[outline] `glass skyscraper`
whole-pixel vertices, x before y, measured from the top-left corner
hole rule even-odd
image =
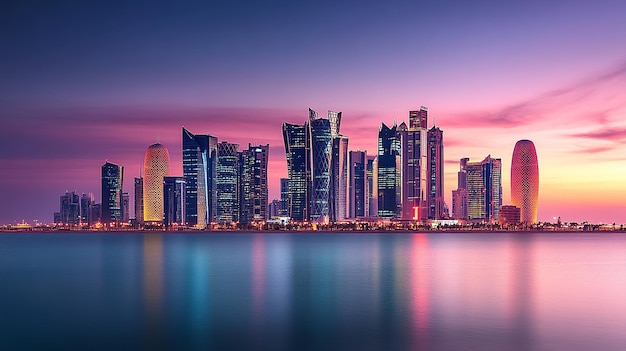
[[[332,143],[331,124],[329,119],[320,118],[315,111],[309,109],[309,125],[311,164],[310,162],[311,184],[310,209],[309,220],[320,223],[329,223],[331,219],[331,155]]]
[[[438,220],[444,218],[444,208],[445,204],[444,197],[444,159],[443,136],[443,131],[439,128],[435,126],[429,130],[427,135],[428,139],[428,147],[427,151],[428,167],[427,179],[428,187],[428,218]]]
[[[217,204],[216,218],[217,222],[224,223],[238,222],[240,209],[239,206],[239,175],[240,171],[239,162],[238,144],[234,144],[225,142],[218,143],[217,162],[217,177],[216,181],[217,189],[217,196],[219,200]]]
[[[101,191],[102,195],[101,212],[101,221],[107,226],[111,225],[111,223],[119,224],[122,220],[122,200],[123,174],[124,168],[118,165],[108,162],[106,162],[101,168]]]
[[[310,160],[308,122],[301,125],[287,123],[285,122],[282,127],[287,162],[288,176],[288,216],[295,221],[304,221],[308,220],[309,209]]]
[[[501,167],[501,160],[492,158],[489,154],[482,162],[466,162],[464,171],[466,179],[468,210],[468,216],[470,220],[477,221],[487,221],[492,222],[498,220],[499,211],[502,204]],[[462,158],[462,168],[464,163]]]
[[[184,177],[173,177],[167,176],[163,178],[163,186],[164,224],[168,229],[176,225],[184,225],[185,221],[185,181]]]
[[[360,218],[368,216],[366,212],[366,200],[368,196],[366,192],[366,178],[367,156],[365,151],[357,151],[349,151],[348,162],[348,218]]]
[[[249,144],[248,149],[241,152],[240,166],[241,172],[240,204],[241,208],[240,215],[240,223],[247,224],[257,221],[266,221],[268,213],[268,201],[267,172],[269,152],[269,145],[263,145],[253,146]]]
[[[186,183],[185,199],[186,203],[186,219],[187,225],[200,228],[204,228],[215,219],[217,199],[216,193],[217,159],[217,138],[210,135],[195,135],[182,127],[182,141],[183,173]]]
[[[400,153],[400,142],[397,136],[397,127],[395,124],[391,129],[382,122],[378,135],[377,179],[378,199],[378,216],[383,217],[397,217],[399,212],[398,203],[399,205],[399,197],[396,191],[399,187],[401,178],[400,168],[401,164]]]

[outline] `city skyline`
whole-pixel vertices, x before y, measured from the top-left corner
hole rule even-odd
[[[445,132],[445,203],[451,208],[451,191],[455,189],[459,158],[479,160],[489,154],[502,159],[503,204],[510,204],[510,157],[517,139],[533,140],[540,163],[539,221],[551,221],[560,216],[563,221],[626,222],[626,205],[621,201],[626,195],[626,124],[626,54],[625,4],[616,1],[507,4],[483,0],[471,6],[453,2],[380,4],[285,3],[279,2],[240,7],[204,5],[185,9],[175,5],[159,5],[147,10],[128,5],[78,6],[66,3],[42,5],[45,9],[15,3],[3,11],[0,38],[6,47],[0,72],[5,78],[0,84],[0,116],[5,134],[0,143],[0,199],[0,223],[37,219],[46,223],[65,190],[94,194],[100,203],[100,166],[107,160],[125,168],[124,190],[132,189],[147,145],[161,141],[171,152],[171,174],[181,175],[180,126],[242,145],[269,145],[269,200],[280,198],[279,179],[288,176],[280,126],[285,121],[300,122],[306,118],[306,109],[343,111],[342,133],[350,138],[350,150],[360,149],[375,154],[377,126],[407,119],[407,111],[428,105],[432,121]],[[327,26],[328,21],[342,24]]]

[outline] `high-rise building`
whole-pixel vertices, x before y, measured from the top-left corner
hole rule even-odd
[[[332,207],[331,214],[331,221],[335,222],[348,218],[347,207],[348,158],[348,137],[341,135],[337,135],[333,140],[332,158],[331,162],[332,166],[331,171],[332,178],[331,179],[332,186],[331,187],[331,203]]]
[[[215,215],[217,202],[216,189],[217,167],[217,138],[209,135],[194,135],[184,128],[182,128],[183,173],[186,183],[186,221],[187,225],[200,228],[204,228],[215,219]]]
[[[367,156],[366,181],[366,216],[369,217],[378,217],[378,167],[377,156]]]
[[[139,224],[143,224],[144,213],[143,196],[143,177],[134,177],[134,205],[135,219]]]
[[[240,222],[244,224],[248,224],[254,221],[266,221],[268,212],[268,193],[267,174],[269,151],[269,145],[263,145],[253,146],[249,144],[248,149],[241,152],[240,169],[241,169]]]
[[[487,221],[492,222],[498,220],[499,212],[502,205],[501,168],[501,160],[488,156],[481,162],[467,162],[465,165],[465,171],[467,192],[468,204],[468,216],[470,220],[479,221]]]
[[[82,225],[86,225],[90,226],[95,223],[91,217],[91,209],[94,204],[94,195],[91,193],[82,193],[80,201],[80,221]]]
[[[348,162],[348,218],[359,218],[366,217],[369,215],[366,211],[366,204],[368,195],[366,191],[367,175],[366,176],[367,158],[366,151],[349,151]]]
[[[164,210],[163,207],[163,178],[169,174],[169,166],[170,160],[169,153],[166,147],[159,143],[157,143],[149,146],[146,152],[144,160],[143,200],[144,212],[144,222],[162,223]]]
[[[288,217],[289,215],[289,178],[280,178],[280,196],[281,194],[279,209],[279,216],[282,217]]]
[[[453,218],[460,220],[469,220],[468,203],[467,180],[467,165],[469,161],[469,158],[462,158],[460,161],[460,166],[458,174],[458,179],[457,190],[452,190],[452,202]]]
[[[100,203],[95,204],[94,202],[91,207],[90,215],[90,219],[93,225],[99,222],[103,222],[101,217],[102,213],[102,204]]]
[[[279,217],[280,205],[280,200],[276,199],[273,199],[268,205],[268,218],[273,219],[275,219]]]
[[[102,181],[101,184],[102,201],[101,206],[101,222],[107,226],[119,224],[122,220],[122,202],[123,174],[124,168],[120,166],[107,161],[101,168]]]
[[[163,178],[163,193],[164,215],[164,225],[169,228],[176,226],[181,226],[185,224],[185,186],[186,182],[184,177],[175,177],[167,176]]]
[[[123,193],[122,194],[122,220],[124,223],[128,223],[130,219],[130,200],[129,193],[125,192]]]
[[[309,108],[309,116],[308,127],[309,125],[311,163],[310,164],[311,184],[309,220],[320,223],[329,223],[331,219],[331,177],[332,143],[331,124],[329,119],[322,118],[314,111]]]
[[[311,174],[309,165],[310,161],[309,142],[308,123],[301,125],[292,124],[284,122],[282,128],[287,161],[288,177],[288,215],[292,220],[299,221],[304,221],[308,220],[309,208],[310,178]]]
[[[398,133],[401,145],[400,156],[401,154],[401,178],[400,189],[401,199],[399,203],[401,207],[401,218],[407,220],[425,220],[428,215],[428,190],[427,173],[428,169],[427,158],[428,143],[427,136],[427,108],[422,106],[419,110],[413,111],[409,111],[409,125],[407,129],[405,122],[401,124],[398,129]]]
[[[512,205],[503,205],[500,210],[499,217],[499,224],[504,225],[514,225],[520,223],[520,208],[516,206]]]
[[[400,141],[397,135],[397,127],[395,124],[391,129],[383,123],[379,129],[378,140],[377,173],[378,213],[378,217],[398,217],[400,200],[397,191],[400,186],[401,175]]]
[[[240,209],[239,206],[239,171],[240,173],[239,161],[240,157],[238,151],[239,145],[230,143],[224,141],[218,144],[217,153],[217,177],[216,181],[218,201],[216,211],[216,221],[220,223],[225,223],[238,222]]]
[[[81,222],[81,215],[80,211],[81,209],[80,199],[78,195],[74,191],[70,192],[66,191],[64,195],[60,196],[60,211],[57,213],[55,213],[55,223],[61,223],[65,225],[74,226],[78,226]]]
[[[444,164],[443,131],[439,128],[435,126],[427,132],[428,142],[427,158],[428,160],[428,173],[427,177],[428,189],[428,218],[436,220],[444,218],[445,211],[444,190]]]
[[[512,204],[520,208],[520,218],[521,222],[530,223],[537,223],[538,219],[538,198],[539,180],[538,161],[535,147],[532,141],[528,140],[519,140],[515,145],[512,158],[511,171],[511,200]]]

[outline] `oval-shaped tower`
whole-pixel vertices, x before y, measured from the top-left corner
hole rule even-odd
[[[162,222],[164,213],[164,209],[163,178],[169,174],[169,168],[170,160],[169,153],[166,147],[159,143],[157,143],[149,146],[146,152],[144,162],[143,200],[144,202],[144,222]]]
[[[538,198],[539,180],[538,161],[535,147],[532,141],[528,140],[519,140],[516,144],[512,155],[511,172],[511,200],[512,204],[520,208],[520,221],[528,223],[538,223]]]

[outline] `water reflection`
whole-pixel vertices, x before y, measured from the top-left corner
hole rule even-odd
[[[162,236],[158,234],[144,235],[143,240],[143,273],[144,285],[143,283],[146,326],[146,333],[145,340],[146,346],[152,349],[161,348],[164,341],[162,331],[164,327],[162,306],[163,304],[163,257]]]

